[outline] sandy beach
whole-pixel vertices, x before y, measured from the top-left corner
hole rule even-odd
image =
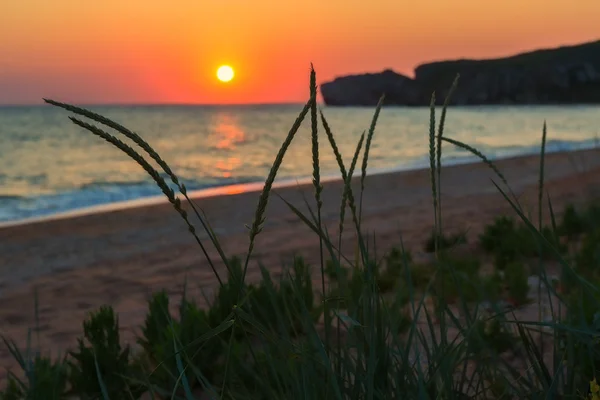
[[[34,327],[34,290],[39,295],[40,339],[43,350],[56,355],[74,344],[82,330],[81,324],[86,313],[104,304],[112,304],[119,313],[124,339],[131,342],[146,313],[146,297],[153,291],[164,288],[173,293],[180,293],[186,276],[191,289],[213,290],[218,283],[197,244],[171,206],[161,204],[0,228],[0,331],[25,347],[28,328]],[[431,231],[433,218],[429,170],[417,170],[368,176],[363,204],[363,228],[376,236],[379,254],[402,242],[419,257],[424,241]],[[499,181],[484,163],[444,167],[442,174],[442,192],[444,223],[447,231],[468,230],[469,243],[474,243],[483,226],[499,214],[515,215],[490,180]],[[272,196],[267,210],[265,230],[258,238],[248,278],[258,280],[257,261],[275,271],[296,253],[315,264],[318,258],[318,238],[287,207],[277,196]],[[550,154],[546,159],[546,187],[555,210],[560,210],[568,203],[581,203],[600,195],[600,150]],[[254,191],[199,199],[197,203],[205,212],[229,256],[245,254],[248,244],[247,224],[251,224],[259,194]],[[525,156],[496,162],[515,192],[536,216],[539,157]],[[342,184],[336,181],[324,184],[323,218],[333,234],[337,229]],[[311,202],[313,186],[306,185],[276,189],[279,195],[304,211],[303,195]],[[342,250],[353,253],[354,236],[348,223]],[[5,347],[0,345],[0,367],[14,365]],[[217,260],[216,253],[209,242],[205,242],[211,256]],[[315,268],[314,278],[317,283],[321,279]]]

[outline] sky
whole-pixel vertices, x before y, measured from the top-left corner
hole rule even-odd
[[[44,97],[81,104],[177,103],[222,104],[303,102],[307,99],[310,62],[314,64],[319,84],[345,74],[380,71],[388,67],[410,76],[418,64],[442,59],[499,57],[523,51],[600,39],[600,0],[367,0],[181,0],[170,2],[155,0],[109,0],[84,2],[75,0],[21,0],[0,3],[0,104],[39,104]],[[231,65],[237,74],[230,83],[218,82],[215,70],[222,64]]]

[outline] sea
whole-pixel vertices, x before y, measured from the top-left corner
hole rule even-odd
[[[0,107],[0,224],[10,224],[107,207],[120,207],[145,201],[161,201],[162,194],[144,170],[120,150],[70,121],[71,112],[48,105]],[[189,189],[203,194],[220,187],[257,188],[265,180],[280,147],[302,108],[299,104],[279,105],[209,106],[184,105],[116,106],[90,106],[86,108],[118,122],[143,137],[163,158]],[[491,159],[539,153],[544,121],[548,122],[546,152],[596,148],[600,131],[600,106],[478,106],[474,107],[452,107],[448,110],[444,135],[475,147]],[[428,167],[430,110],[426,108],[385,107],[380,114],[370,150],[368,168],[370,174]],[[322,107],[345,163],[349,165],[361,134],[370,127],[374,109],[370,107]],[[310,180],[312,165],[310,119],[306,118],[296,135],[279,170],[276,183],[284,185]],[[336,159],[319,123],[321,175],[329,179],[340,178]],[[443,147],[443,165],[449,165],[477,161],[470,153],[446,142]],[[436,124],[441,115],[437,109]]]

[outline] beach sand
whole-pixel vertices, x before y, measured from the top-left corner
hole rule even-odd
[[[39,302],[39,335],[43,351],[56,355],[73,346],[82,329],[81,324],[86,313],[104,304],[112,304],[118,312],[124,339],[132,343],[147,310],[146,297],[153,291],[165,288],[171,293],[180,294],[186,277],[190,288],[198,294],[199,287],[208,290],[216,288],[217,281],[199,247],[176,212],[167,203],[1,228],[0,233],[0,331],[25,347],[28,328],[34,328],[34,292],[37,291]],[[431,186],[428,169],[367,176],[363,210],[363,229],[376,236],[379,255],[402,242],[418,257],[427,257],[421,253],[424,241],[431,233],[433,218]],[[491,178],[502,184],[486,165],[480,163],[446,167],[442,171],[442,193],[443,221],[447,232],[468,230],[469,243],[475,243],[484,225],[500,214],[516,215],[492,183]],[[259,279],[258,261],[275,272],[295,254],[302,255],[315,266],[318,261],[318,238],[287,207],[277,196],[271,196],[264,231],[258,237],[248,277],[252,282]],[[546,189],[552,200],[554,210],[560,210],[568,203],[582,203],[600,196],[600,150],[549,154],[546,158]],[[197,198],[197,204],[204,210],[228,255],[244,255],[248,245],[248,231],[244,224],[252,224],[259,193],[247,192],[213,197]],[[539,175],[539,156],[525,156],[498,161],[497,165],[525,206],[529,206],[533,216],[537,216],[537,190]],[[322,217],[334,235],[337,231],[342,183],[334,181],[324,184]],[[311,184],[277,189],[279,195],[305,211],[303,195],[313,204]],[[347,222],[342,251],[354,255],[354,237],[351,224]],[[15,365],[6,348],[0,345],[0,367]],[[211,258],[218,259],[210,242],[205,240]],[[320,287],[320,274],[314,268],[315,287]],[[546,206],[545,219],[550,218]],[[220,273],[224,275],[223,267],[219,264]],[[196,300],[203,305],[200,295]]]

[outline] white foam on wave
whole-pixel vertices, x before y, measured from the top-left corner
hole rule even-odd
[[[0,229],[5,228],[50,221],[67,219],[112,212],[167,203],[167,199],[162,195],[147,197],[80,208],[73,210],[42,216],[10,221],[0,222]],[[231,185],[227,185],[189,191],[190,198],[197,199],[221,196],[236,195],[261,191],[265,182],[251,182]],[[428,168],[429,161],[423,160],[395,167],[372,169],[368,172],[369,176],[418,170]],[[536,151],[532,148],[522,148],[516,151],[500,153],[495,157],[489,157],[493,160],[510,159],[535,155]],[[292,179],[283,179],[274,183],[273,188],[283,188],[309,184],[312,182],[312,176]],[[477,157],[471,155],[444,160],[444,165],[450,166],[470,164],[480,161]],[[595,148],[589,143],[581,144],[576,148],[558,146],[546,149],[546,153],[557,153]],[[325,175],[321,177],[322,182],[341,180],[339,173]],[[359,176],[360,171],[354,173],[355,177]]]

